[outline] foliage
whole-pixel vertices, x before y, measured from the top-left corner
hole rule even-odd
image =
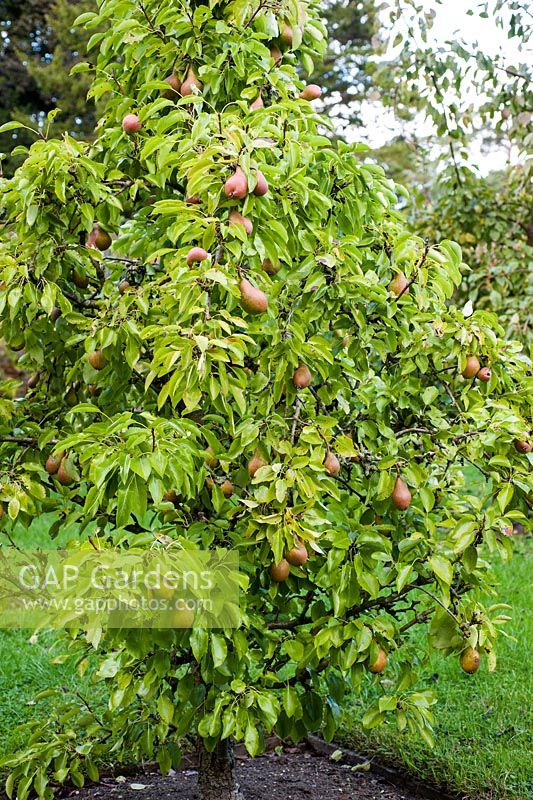
[[[98,524],[100,541],[127,547],[237,548],[241,556],[243,595],[238,629],[109,632],[95,628],[71,636],[82,674],[93,648],[102,653],[98,676],[110,686],[110,707],[105,719],[60,715],[50,730],[35,731],[28,752],[13,758],[7,793],[25,800],[32,785],[42,798],[69,775],[79,786],[111,741],[114,758],[156,756],[164,771],[177,761],[179,737],[197,733],[208,751],[231,736],[257,755],[270,731],[298,740],[311,730],[333,737],[349,686],[357,689],[382,648],[390,653],[391,681],[363,719],[369,729],[390,717],[431,742],[431,691],[415,689],[419,665],[405,646],[411,627],[421,625],[435,648],[456,655],[472,644],[495,666],[494,642],[506,615],[485,609],[479,597],[491,576],[483,545],[494,557],[510,555],[505,526],[524,518],[531,490],[530,455],[518,454],[513,444],[530,436],[531,368],[519,345],[503,342],[497,318],[483,310],[467,316],[448,302],[461,279],[461,250],[450,240],[433,247],[404,229],[393,184],[358,145],[333,144],[321,131],[325,121],[298,94],[303,87],[292,61],[304,59],[309,69],[326,49],[318,3],[283,1],[273,11],[260,2],[102,0],[98,14],[83,14],[80,20],[94,32],[89,49],[100,48],[91,96],[108,98],[93,144],[41,136],[12,180],[1,183],[7,218],[1,249],[0,333],[39,381],[18,403],[4,386],[0,408],[1,526],[7,530],[53,508],[67,523]],[[278,584],[269,577],[269,565],[280,562],[297,539],[306,544],[310,560]],[[50,451],[67,450],[74,483],[66,487],[42,468]],[[268,297],[268,311],[253,315],[240,290],[243,276]],[[473,462],[481,469],[485,481],[479,496],[466,491],[462,465]],[[488,382],[461,378],[468,354],[493,371]],[[225,195],[224,186],[240,167],[250,190],[240,201]],[[412,504],[401,513],[391,500],[399,474],[412,490]],[[94,222],[115,238],[105,253],[90,245]],[[164,81],[173,71],[179,81],[202,83],[182,98]],[[300,364],[310,369],[313,385],[297,390],[292,379]],[[279,66],[268,48],[283,35],[288,52]],[[142,129],[128,136],[120,123],[137,113]],[[265,197],[253,195],[259,169],[271,187]],[[246,465],[258,449],[265,463],[251,478]],[[254,225],[250,232],[229,220],[236,208]],[[387,287],[400,271],[409,285],[400,295]],[[341,461],[338,478],[325,469],[333,452]],[[209,257],[190,262],[191,246],[204,247]],[[264,270],[265,260],[281,267],[274,276]],[[229,498],[220,487],[230,478],[234,491]],[[249,108],[261,93],[265,108]],[[88,362],[98,349],[98,370]],[[74,76],[92,68],[78,63]]]

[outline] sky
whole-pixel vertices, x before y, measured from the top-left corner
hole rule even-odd
[[[491,56],[501,53],[505,55],[507,64],[515,64],[528,58],[527,54],[518,52],[516,40],[509,40],[505,32],[497,26],[493,19],[481,19],[477,13],[473,16],[468,15],[468,9],[477,10],[479,3],[475,0],[447,0],[441,5],[433,0],[421,0],[427,10],[433,10],[436,15],[433,27],[429,34],[430,39],[441,45],[447,40],[459,38],[470,44],[481,43],[484,52]],[[395,118],[393,112],[387,112],[379,105],[366,104],[363,114],[366,129],[370,132],[368,139],[372,146],[378,147],[390,140],[393,135],[398,133],[398,122]],[[482,172],[503,166],[508,156],[507,152],[482,153],[479,147],[474,147],[472,155]],[[421,136],[431,133],[431,126],[421,119],[416,121],[417,131]],[[360,136],[360,131],[354,132],[354,140]]]

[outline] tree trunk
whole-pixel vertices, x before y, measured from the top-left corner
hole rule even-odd
[[[219,742],[212,752],[208,752],[200,740],[199,745],[198,774],[198,784],[200,796],[200,800],[243,800],[235,775],[234,745],[232,740],[227,739]]]

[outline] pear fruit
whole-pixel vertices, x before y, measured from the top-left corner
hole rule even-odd
[[[201,204],[201,200],[200,196],[196,195],[192,195],[194,196],[186,196],[185,203],[186,201],[186,205],[197,205]]]
[[[256,99],[256,100],[251,103],[249,108],[251,112],[264,108],[264,104],[261,93],[260,93]]]
[[[99,371],[104,369],[107,363],[107,360],[103,354],[102,350],[98,349],[89,354],[88,359],[89,363],[94,369]]]
[[[258,170],[257,173],[257,180],[256,185],[253,191],[254,195],[259,197],[263,197],[267,194],[269,190],[269,186],[267,181],[263,173]]]
[[[73,271],[72,276],[72,280],[76,287],[80,289],[86,289],[89,285],[89,278],[84,274],[77,271]]]
[[[216,456],[212,447],[210,445],[206,450],[207,454],[208,454],[204,460],[205,464],[211,469],[217,468],[219,464],[219,460]]]
[[[274,61],[275,65],[278,66],[282,63],[283,57],[282,51],[280,49],[275,43],[270,46],[270,52],[271,56]],[[292,30],[291,33],[292,36]]]
[[[118,290],[121,295],[125,294],[130,287],[131,289],[131,285],[128,280],[124,279],[120,281],[118,286]]]
[[[123,118],[122,125],[123,130],[129,135],[136,133],[142,128],[142,124],[139,118],[136,114],[128,114]]]
[[[464,672],[468,674],[475,674],[479,669],[481,658],[479,652],[471,646],[469,646],[460,654],[460,665]]]
[[[45,469],[48,474],[52,475],[57,473],[62,461],[66,454],[65,451],[60,451],[58,454],[49,456],[45,463]]]
[[[190,66],[186,78],[181,87],[181,92],[182,96],[187,96],[195,93],[195,89],[201,92],[203,88],[203,84],[202,83],[197,76],[192,66]]]
[[[527,454],[531,452],[533,448],[533,443],[523,440],[518,440],[518,439],[514,441],[514,446],[517,452],[521,454]]]
[[[172,489],[165,492],[162,498],[164,502],[174,503],[177,501],[178,497],[176,490]]]
[[[301,364],[296,370],[293,376],[293,383],[296,389],[303,389],[307,388],[311,385],[313,378],[311,372],[305,364]]]
[[[234,487],[232,483],[228,478],[220,486],[222,492],[225,497],[228,498],[232,496],[234,492]]]
[[[255,287],[246,279],[242,278],[239,285],[239,289],[241,294],[241,305],[249,314],[261,314],[266,312],[268,308],[268,299],[264,293],[259,289]]]
[[[163,95],[167,98],[171,98],[175,97],[180,93],[181,89],[181,82],[176,74],[172,74],[165,78],[165,82],[168,86],[168,89],[164,90]]]
[[[278,260],[274,263],[268,258],[262,261],[262,266],[265,272],[271,277],[277,274],[281,267],[281,264]]]
[[[274,563],[270,565],[269,572],[270,576],[274,581],[279,582],[284,582],[289,577],[290,571],[290,564],[286,559],[282,559],[278,564]]]
[[[409,293],[409,283],[404,273],[399,271],[395,276],[389,285],[389,290],[397,296],[403,295]]]
[[[54,307],[53,307],[50,313],[50,319],[52,323],[55,323],[59,318],[62,314],[62,309],[56,306]]]
[[[169,621],[174,629],[187,629],[193,627],[195,617],[195,613],[192,609],[180,608],[171,612]]]
[[[27,384],[28,388],[30,389],[34,389],[38,386],[40,379],[40,375],[39,373],[35,373],[28,379]]]
[[[309,556],[307,549],[301,540],[297,539],[295,541],[294,547],[289,550],[286,554],[286,559],[291,565],[299,567],[304,566],[308,560]]]
[[[248,463],[247,468],[249,474],[252,479],[261,467],[265,466],[267,462],[263,458],[259,450],[256,450],[253,456]]]
[[[388,658],[386,651],[382,648],[380,648],[377,656],[374,661],[368,663],[368,667],[369,671],[374,674],[378,674],[383,672],[387,666]]]
[[[209,255],[206,250],[200,247],[192,247],[189,251],[186,257],[186,262],[189,267],[194,263],[201,262],[207,259]]]
[[[241,168],[237,167],[234,173],[226,182],[224,186],[224,190],[226,197],[231,198],[242,199],[246,197],[248,193],[248,184],[246,176]]]
[[[478,372],[476,376],[479,381],[484,382],[490,382],[492,374],[490,367],[482,367]]]
[[[466,360],[465,366],[462,372],[463,377],[467,379],[471,379],[475,377],[478,373],[481,367],[479,360],[476,356],[468,356]]]
[[[322,94],[322,88],[315,84],[308,84],[300,94],[299,97],[304,100],[308,101],[312,101],[320,98]]]
[[[75,469],[71,461],[67,458],[63,458],[58,468],[57,474],[57,478],[60,483],[65,486],[68,486],[75,482],[76,478],[76,474]]]
[[[252,221],[235,210],[232,210],[229,217],[229,223],[233,226],[238,225],[242,225],[247,235],[251,235],[253,231],[253,225]]]
[[[335,455],[335,454],[329,451],[323,463],[325,468],[328,475],[332,477],[337,477],[341,470],[341,465],[339,459]]]
[[[406,483],[398,476],[391,497],[393,503],[396,508],[403,511],[410,507],[412,499],[412,495]]]
[[[280,33],[280,39],[283,44],[288,48],[292,47],[293,41],[293,31],[291,26],[286,23],[282,27]]]
[[[87,247],[94,247],[102,251],[109,249],[112,243],[112,240],[108,233],[101,228],[99,224],[95,224],[87,240]]]
[[[73,407],[77,405],[78,401],[77,391],[73,385],[67,392],[65,396],[65,402],[69,407]]]

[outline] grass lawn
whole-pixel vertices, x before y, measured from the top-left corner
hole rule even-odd
[[[461,671],[455,658],[446,659],[435,653],[423,678],[426,685],[433,683],[440,703],[434,707],[436,743],[433,750],[409,734],[399,734],[394,724],[365,733],[358,724],[361,707],[354,708],[342,731],[340,740],[351,748],[404,768],[421,779],[473,797],[496,800],[525,800],[533,795],[532,749],[533,745],[533,673],[531,669],[530,650],[533,639],[533,597],[532,580],[533,550],[530,540],[517,543],[517,554],[511,562],[498,565],[497,570],[501,586],[498,600],[513,605],[512,620],[505,629],[517,639],[516,643],[501,637],[498,644],[498,666],[495,673],[489,674],[484,664],[475,676],[469,676]],[[361,699],[362,706],[372,700],[376,685],[369,682]]]

